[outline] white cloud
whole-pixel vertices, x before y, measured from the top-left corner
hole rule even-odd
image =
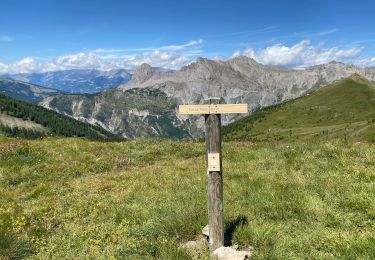
[[[134,56],[129,58],[122,63],[123,67],[130,68],[134,68],[139,66],[143,63],[147,63],[153,66],[166,68],[173,69],[178,69],[183,66],[191,62],[191,58],[190,58],[185,55],[178,52],[164,51],[154,50],[156,51],[146,53],[139,55]]]
[[[132,70],[144,63],[148,63],[152,66],[173,69],[178,69],[194,61],[198,56],[202,55],[203,49],[203,40],[194,40],[178,45],[170,45],[153,48],[127,49],[95,49],[95,50],[60,56],[47,60],[41,60],[31,57],[26,57],[14,63],[0,63],[0,74],[9,73],[42,72],[70,69],[91,69],[108,70],[116,68],[123,68]],[[375,66],[375,58],[358,60],[363,48],[353,48],[345,49],[337,47],[324,48],[324,44],[312,45],[309,40],[304,40],[292,46],[286,46],[281,44],[277,44],[261,49],[248,48],[243,50],[237,50],[232,56],[244,55],[253,58],[262,64],[271,65],[284,66],[302,69],[312,65],[327,63],[333,60],[353,63],[360,66]],[[219,60],[223,57],[216,55]]]
[[[0,73],[6,73],[6,72],[8,68],[9,67],[5,64],[0,62]]]
[[[352,62],[355,58],[359,57],[362,51],[362,48],[341,49],[338,47],[324,48],[323,43],[315,46],[308,40],[304,40],[290,47],[279,44],[273,45],[263,49],[255,50],[251,48],[248,48],[242,51],[236,51],[233,55],[239,55],[241,54],[253,58],[262,64],[271,65],[285,66],[297,68],[305,68],[314,65],[327,63],[334,60],[346,62]]]
[[[8,35],[0,35],[0,42],[11,42],[15,39],[14,38]]]
[[[184,44],[178,45],[172,45],[164,46],[158,49],[163,50],[167,50],[174,51],[183,50],[187,48],[193,47],[194,48],[200,48],[200,47],[203,42],[203,40],[201,39],[197,40],[193,40],[188,42]]]
[[[168,45],[159,47],[155,47],[133,48],[129,48],[121,49],[109,48],[107,49],[103,48],[99,48],[92,51],[95,53],[99,53],[97,54],[106,53],[122,53],[143,52],[150,52],[159,50],[160,51],[179,51],[194,50],[201,49],[204,42],[202,39],[198,39],[200,40],[192,40],[182,44],[178,45]]]
[[[250,56],[251,55],[247,55],[244,53],[242,54],[240,50],[236,50],[232,55],[231,58],[233,58],[237,56],[240,56],[241,54],[246,56]]]
[[[47,61],[39,62],[31,57],[24,58],[17,62],[9,64],[0,63],[0,73],[11,73],[40,72],[53,71],[69,69],[91,69],[108,70],[116,68],[134,69],[143,63],[147,63],[152,66],[173,69],[178,69],[192,62],[196,57],[202,53],[202,48],[203,40],[194,40],[178,45],[170,45],[153,48],[125,49],[97,49],[90,51],[67,55],[59,56]]]
[[[46,69],[49,70],[73,69],[102,69],[105,65],[101,60],[95,53],[91,52],[84,52],[80,53],[68,55],[56,57],[51,63],[47,64]]]
[[[31,57],[24,58],[14,63],[8,64],[0,63],[0,73],[16,73],[39,72],[55,71],[59,70],[76,69],[89,69],[108,70],[118,68],[123,68],[132,70],[139,66],[143,63],[147,63],[153,66],[174,69],[178,69],[192,62],[193,58],[180,52],[164,51],[154,50],[156,51],[141,53],[143,54],[117,56],[113,54],[101,56],[93,52],[84,52],[57,57],[52,60],[45,62],[39,62]]]
[[[364,67],[374,67],[375,65],[375,57],[373,57],[371,58],[363,59],[359,60],[355,63],[357,66]]]
[[[0,62],[0,73],[24,73],[34,71],[38,71],[42,69],[42,65],[38,63],[37,62],[34,58],[30,57],[26,57],[14,63],[10,64],[5,64]]]

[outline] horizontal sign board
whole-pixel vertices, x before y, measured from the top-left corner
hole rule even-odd
[[[179,113],[182,114],[219,114],[240,113],[248,113],[248,105],[246,104],[209,104],[205,105],[180,105],[179,108]]]

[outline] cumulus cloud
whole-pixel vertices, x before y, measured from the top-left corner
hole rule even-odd
[[[334,60],[338,61],[349,62],[354,61],[355,58],[359,57],[362,52],[362,48],[341,49],[338,47],[324,48],[324,44],[313,46],[309,40],[302,40],[302,41],[290,47],[278,44],[267,47],[263,49],[255,50],[252,48],[248,48],[242,51],[237,51],[233,54],[234,56],[243,55],[253,58],[262,64],[271,65],[284,66],[296,68],[305,68],[314,65],[327,63]]]
[[[155,51],[142,54],[131,57],[123,61],[123,67],[132,68],[140,66],[143,63],[147,63],[153,66],[166,68],[173,69],[178,69],[183,66],[193,61],[188,56],[178,52],[164,51],[155,50]]]
[[[81,53],[73,54],[62,56],[56,57],[51,63],[47,63],[46,65],[46,69],[49,70],[73,69],[103,69],[105,66],[104,62],[101,60],[99,56],[92,52],[83,52]]]
[[[37,71],[41,69],[42,69],[42,65],[37,62],[34,58],[30,57],[26,57],[14,63],[10,64],[5,64],[0,62],[0,73],[24,73],[32,71]]]
[[[5,73],[7,69],[7,65],[3,63],[0,62],[0,73]]]
[[[11,73],[44,72],[71,69],[91,69],[108,70],[118,68],[123,68],[132,70],[144,63],[148,63],[152,66],[173,69],[178,69],[194,61],[197,57],[202,55],[204,40],[193,40],[177,45],[168,45],[155,48],[151,47],[135,49],[97,49],[78,53],[59,56],[48,60],[41,60],[31,57],[26,57],[14,63],[0,63],[0,74]],[[304,40],[291,46],[286,46],[281,44],[277,44],[260,49],[247,48],[242,50],[237,50],[232,56],[244,55],[253,58],[263,64],[270,65],[285,66],[293,68],[302,69],[314,65],[327,63],[334,60],[353,63],[360,66],[375,66],[375,58],[358,60],[362,52],[362,48],[349,48],[345,49],[337,47],[325,48],[324,44],[314,45],[308,40]],[[218,56],[218,60],[223,58]]]
[[[375,65],[375,57],[373,57],[371,58],[363,59],[359,60],[355,63],[357,66],[364,67],[374,67]]]
[[[144,63],[148,63],[152,66],[173,69],[178,69],[192,62],[198,55],[202,53],[202,48],[203,40],[194,40],[178,45],[170,45],[153,48],[127,49],[100,49],[55,57],[51,60],[40,62],[31,57],[24,58],[17,62],[9,64],[0,63],[0,73],[16,73],[53,71],[71,69],[91,69],[108,70],[118,68],[123,68],[132,70]]]

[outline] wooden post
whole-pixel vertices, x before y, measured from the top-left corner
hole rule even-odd
[[[248,104],[219,104],[219,99],[209,99],[209,104],[201,105],[180,105],[179,110],[180,114],[184,115],[201,114],[205,114],[205,130],[206,150],[208,185],[208,206],[209,228],[209,245],[211,253],[220,247],[224,246],[224,232],[223,209],[223,189],[221,147],[221,114],[242,113],[248,113]]]
[[[205,130],[206,150],[208,182],[208,207],[209,229],[209,247],[211,252],[224,245],[224,232],[223,209],[223,189],[221,147],[221,114],[205,114]],[[210,104],[218,104],[220,100],[210,99]],[[209,163],[218,165],[213,170]]]

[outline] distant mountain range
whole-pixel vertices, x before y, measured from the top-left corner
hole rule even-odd
[[[107,71],[103,71],[92,69],[74,69],[70,70],[66,70],[38,73],[22,73],[2,76],[8,79],[16,80],[55,89],[67,93],[97,93],[109,88],[114,88],[125,83],[131,79],[131,75],[126,69],[115,69]]]
[[[40,104],[46,107],[83,121],[99,125],[112,132],[117,133],[129,138],[146,135],[165,136],[181,138],[200,138],[203,133],[203,118],[199,116],[180,116],[177,109],[178,104],[202,104],[210,97],[220,97],[223,103],[248,103],[251,111],[283,102],[284,101],[296,98],[356,73],[370,80],[375,82],[375,68],[361,68],[337,62],[311,67],[305,70],[295,70],[262,65],[250,58],[243,56],[239,56],[226,61],[211,60],[202,58],[178,71],[156,70],[149,65],[144,64],[135,71],[131,80],[114,90],[108,90],[96,95],[66,95],[62,94],[45,98]],[[223,117],[224,124],[230,123],[239,118],[239,115],[228,115]]]

